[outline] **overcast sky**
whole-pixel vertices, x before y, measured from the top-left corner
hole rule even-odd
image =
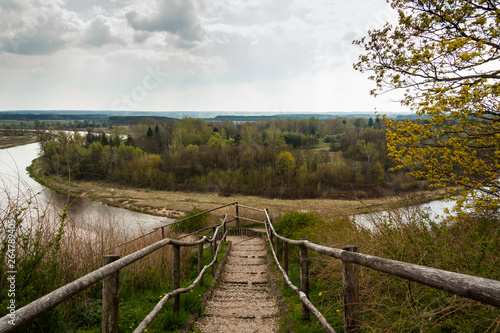
[[[374,85],[366,76],[351,69],[361,50],[352,44],[352,40],[363,36],[370,29],[381,27],[387,21],[395,18],[385,0],[99,0],[0,0],[0,110],[47,109],[158,111],[311,111],[316,112],[339,111],[402,111],[398,102],[390,101],[397,96],[385,95],[374,98],[368,95]]]

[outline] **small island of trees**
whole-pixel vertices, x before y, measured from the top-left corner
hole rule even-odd
[[[300,119],[279,118],[262,121],[233,122],[228,120],[213,121],[191,118],[176,120],[143,119],[141,123],[123,127],[116,126],[112,134],[91,132],[85,135],[60,132],[46,132],[40,136],[41,147],[40,160],[43,172],[76,179],[102,179],[108,181],[161,190],[211,192],[216,192],[222,195],[240,194],[287,198],[378,196],[388,191],[413,189],[419,187],[416,182],[400,173],[391,174],[386,171],[393,166],[388,158],[385,140],[386,130],[380,118],[335,118],[323,120],[313,117]]]

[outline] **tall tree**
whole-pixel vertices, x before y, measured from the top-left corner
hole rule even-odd
[[[399,165],[395,168],[407,168],[413,176],[429,180],[434,187],[462,186],[468,189],[465,194],[475,199],[471,201],[479,211],[489,207],[489,212],[498,210],[500,203],[500,81],[500,15],[499,0],[392,0],[391,5],[399,14],[398,26],[387,24],[381,29],[370,31],[368,37],[355,42],[367,51],[354,66],[357,70],[374,72],[370,78],[376,82],[376,88],[371,92],[375,95],[388,90],[401,89],[405,92],[401,102],[423,117],[414,121],[386,121],[389,156]]]

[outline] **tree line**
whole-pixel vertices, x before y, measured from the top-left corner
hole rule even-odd
[[[128,129],[116,127],[114,134],[88,132],[86,135],[51,132],[41,138],[41,162],[45,173],[84,179],[102,179],[142,187],[166,190],[217,192],[222,195],[240,194],[287,198],[342,197],[353,195],[353,190],[370,196],[395,187],[394,178],[385,171],[392,166],[388,159],[385,143],[385,129],[380,119],[340,118],[322,120],[312,117],[308,119],[277,119],[253,122],[211,121],[184,117],[180,122],[171,120],[160,123],[146,123],[131,125]]]

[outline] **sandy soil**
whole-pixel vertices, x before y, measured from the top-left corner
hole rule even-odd
[[[0,149],[8,148],[20,145],[23,145],[36,142],[37,141],[37,137],[17,136],[0,136]]]

